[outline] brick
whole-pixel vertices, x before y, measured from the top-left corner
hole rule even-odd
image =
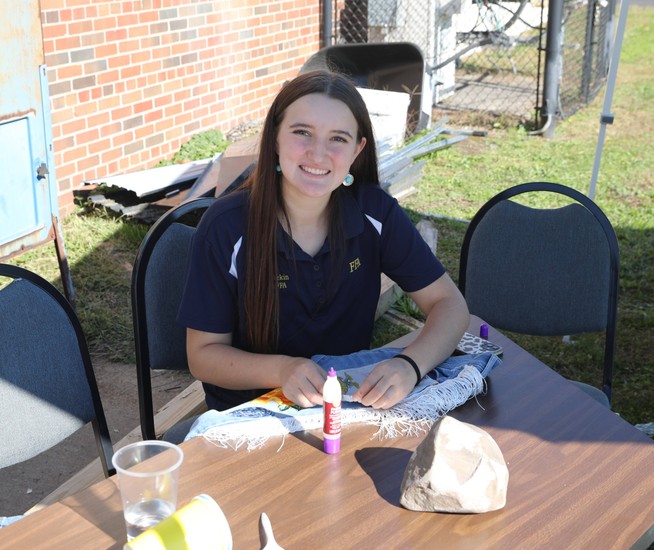
[[[73,21],[68,24],[67,30],[68,34],[82,34],[87,33],[93,31],[93,22],[90,20],[82,18],[82,20]]]
[[[98,112],[98,104],[94,101],[90,101],[90,99],[93,99],[92,94],[87,94],[90,96],[82,100],[81,97],[79,103],[74,107],[75,117],[83,117],[88,119],[89,116],[94,114]],[[78,95],[82,96],[82,92]],[[88,125],[90,126],[90,122]]]
[[[181,63],[181,58],[178,56],[174,56],[176,57],[172,57],[165,59],[163,59],[162,63],[162,67],[165,68],[178,67]]]
[[[103,43],[103,44],[96,46],[96,58],[108,58],[117,54],[118,52],[118,45],[111,43]]]
[[[87,76],[73,80],[73,89],[76,90],[81,89],[87,87],[93,86],[96,84],[96,80],[95,76]]]
[[[158,107],[162,107],[169,104],[173,101],[172,95],[168,94],[155,98],[155,106]]]
[[[144,116],[140,115],[124,120],[122,124],[123,130],[129,130],[134,128],[143,124],[143,117]]]
[[[115,28],[117,29],[106,30],[106,40],[109,42],[118,42],[127,39],[127,30],[123,28]]]
[[[134,113],[143,113],[143,112],[151,110],[153,107],[153,102],[152,100],[148,100],[135,104],[134,107]]]
[[[110,142],[104,147],[98,151],[101,155],[101,164],[106,165],[122,156],[122,151],[118,148],[112,148]],[[97,143],[105,143],[103,141]]]
[[[110,17],[102,17],[98,18],[93,21],[93,28],[95,31],[106,30],[110,30],[115,29],[117,25],[117,21],[116,17]],[[109,7],[105,5],[100,7],[102,9]]]
[[[70,58],[68,52],[61,52],[57,53],[50,54],[45,56],[45,61],[47,65],[51,68],[59,65],[63,65],[68,63]]]
[[[126,106],[120,108],[114,109],[111,113],[111,120],[117,120],[124,119],[132,114],[132,106]]]
[[[156,21],[158,20],[158,15],[155,11],[151,10],[146,10],[148,11],[143,11],[139,12],[139,23],[146,23]]]
[[[188,41],[196,39],[198,35],[197,29],[191,29],[189,30],[183,31],[179,33],[179,39],[182,41]]]
[[[111,148],[111,141],[108,137],[104,139],[100,140],[89,143],[88,148],[90,154],[103,153]],[[103,163],[106,162],[103,154],[101,158]]]
[[[85,132],[79,133],[76,137],[78,143],[82,144],[86,144],[95,140],[99,139],[99,132],[97,128],[93,128]]]
[[[54,40],[54,45],[55,51],[61,51],[72,50],[80,47],[80,37],[76,36],[71,36],[67,37],[59,38]]]
[[[109,113],[105,112],[101,112],[87,117],[87,127],[99,127],[106,124],[110,121],[110,117]]]
[[[154,123],[149,125],[140,127],[135,129],[135,139],[142,139],[146,138],[151,135],[155,130]]]
[[[202,4],[197,4],[196,9],[197,13],[213,13],[214,11],[214,5],[213,1],[208,3]]]
[[[129,40],[125,39],[120,41],[118,49],[120,53],[131,52],[135,51],[140,49],[140,39],[133,39]],[[107,38],[110,39],[109,35]]]
[[[154,48],[160,45],[161,43],[161,38],[157,36],[147,36],[141,39],[141,48]]]
[[[103,59],[102,60],[98,60],[88,63],[84,65],[84,74],[91,74],[104,71],[107,69],[107,61]]]
[[[109,63],[109,68],[125,67],[130,65],[130,57],[127,53],[123,55],[116,56],[108,59]]]
[[[125,145],[123,148],[124,153],[128,155],[132,154],[139,151],[143,149],[144,145],[144,144],[143,140],[138,140]]]
[[[132,141],[133,139],[133,132],[126,132],[124,133],[120,133],[112,136],[112,144],[114,147],[123,145]]]
[[[81,36],[81,44],[83,47],[100,45],[105,42],[105,37],[104,32],[95,32],[93,33],[88,33]]]
[[[130,65],[120,70],[120,78],[123,80],[133,78],[141,74],[141,69],[139,65]]]
[[[42,31],[44,40],[60,38],[66,36],[67,32],[67,26],[64,22],[59,24],[56,24],[44,26]]]
[[[187,20],[183,19],[173,19],[175,20],[171,20],[169,26],[170,26],[170,30],[175,31],[177,31],[185,29],[189,26]]]
[[[130,62],[133,64],[141,64],[151,59],[151,52],[148,50],[139,50],[139,51],[132,53],[130,57]]]
[[[161,132],[156,134],[150,136],[150,137],[146,138],[145,143],[148,148],[151,148],[164,142],[164,136]]]
[[[139,24],[139,18],[137,13],[132,12],[130,13],[123,13],[117,17],[117,25],[122,28],[126,27],[130,27]]]
[[[99,155],[92,155],[90,156],[86,156],[81,158],[78,162],[77,167],[78,171],[82,171],[91,169],[96,167],[99,163]],[[87,179],[89,178],[84,178]]]
[[[149,30],[151,34],[165,33],[168,32],[169,27],[167,22],[157,22],[150,25],[150,29]]]
[[[87,154],[87,150],[86,146],[78,147],[64,151],[62,157],[64,163],[75,162],[77,159],[85,157]]]
[[[59,11],[57,10],[43,10],[42,12],[42,16],[45,24],[53,24],[59,22]]]
[[[146,25],[140,25],[135,27],[130,27],[128,30],[128,34],[129,38],[141,38],[149,35],[149,27]]]
[[[102,85],[108,83],[113,83],[118,79],[120,74],[118,70],[114,69],[115,70],[106,71],[99,75],[97,75],[97,84]],[[106,94],[114,92],[107,90],[108,93],[104,93]]]
[[[63,80],[72,79],[83,75],[83,68],[79,65],[74,65],[66,64],[58,67],[56,73],[56,80],[60,81]]]
[[[163,20],[164,19],[172,19],[176,18],[178,14],[178,10],[175,8],[171,8],[173,9],[165,9],[159,10],[159,19]]]

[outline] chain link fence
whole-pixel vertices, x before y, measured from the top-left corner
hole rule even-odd
[[[444,111],[482,112],[496,116],[509,116],[536,127],[540,126],[547,25],[547,0],[489,1],[469,0],[335,0],[333,7],[334,44],[411,42],[419,47],[432,80],[431,92],[434,108]],[[561,116],[568,116],[595,96],[606,78],[609,56],[608,48],[614,0],[563,0],[565,4],[562,54],[558,105]]]
[[[615,7],[615,0],[593,0],[581,2],[577,0],[564,0],[561,39],[562,48],[561,73],[558,102],[558,115],[565,119],[587,104],[597,95],[605,81],[608,73]]]

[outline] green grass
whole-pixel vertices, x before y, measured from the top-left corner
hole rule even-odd
[[[622,258],[614,396],[614,410],[633,423],[654,422],[654,361],[652,357],[654,313],[654,143],[650,133],[654,127],[654,43],[651,38],[654,21],[654,10],[631,6],[612,110],[616,123],[608,127],[595,199],[614,225],[619,240]],[[489,127],[489,137],[471,138],[431,155],[417,193],[401,203],[415,220],[426,214],[468,220],[487,199],[505,187],[521,182],[541,180],[559,182],[588,193],[603,101],[603,91],[592,105],[557,125],[554,139],[548,140],[496,121]],[[148,227],[138,222],[114,218],[103,212],[82,207],[61,222],[77,300],[78,311],[94,357],[132,364],[134,357],[130,302],[130,275],[137,249]],[[566,376],[596,383],[596,366],[600,361],[596,335],[575,339],[572,345],[564,345],[559,338],[539,339],[509,335],[540,359]],[[455,280],[458,276],[458,257],[466,223],[450,219],[434,218],[439,232],[437,253]],[[53,246],[45,245],[11,259],[12,263],[23,265],[56,282],[61,289]],[[175,158],[175,162],[209,157],[226,144],[214,133],[195,138]],[[400,336],[401,329],[381,319],[376,326],[374,346]],[[402,304],[404,311],[410,310],[410,304]]]
[[[188,142],[184,143],[176,153],[169,159],[159,162],[158,166],[183,163],[203,159],[212,158],[216,153],[224,151],[228,144],[220,131],[216,130],[210,130],[193,136]]]

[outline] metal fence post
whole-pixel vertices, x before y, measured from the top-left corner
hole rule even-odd
[[[322,47],[326,47],[331,46],[333,41],[332,30],[332,0],[323,0],[322,4],[323,12],[322,11],[323,26]]]
[[[547,30],[546,53],[545,61],[543,103],[540,115],[545,119],[544,126],[544,137],[553,138],[556,124],[556,118],[559,113],[558,104],[562,57],[562,38],[563,0],[549,0]]]

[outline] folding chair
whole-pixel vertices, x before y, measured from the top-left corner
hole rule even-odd
[[[616,235],[607,217],[591,199],[569,187],[554,183],[532,182],[511,187],[490,199],[474,216],[465,234],[460,257],[459,287],[466,299],[470,311],[499,329],[523,334],[561,336],[604,331],[604,355],[601,394],[597,388],[581,388],[609,406],[611,401],[615,343],[619,266],[619,250]],[[558,196],[555,208],[530,207],[510,199],[532,192],[531,199],[552,201]],[[564,206],[560,206],[562,196],[568,197]]]
[[[0,263],[0,468],[23,462],[56,445],[88,423],[92,425],[105,477],[115,473],[111,460],[113,449],[85,337],[77,315],[68,301],[53,285],[28,269]]]
[[[191,237],[202,213],[216,200],[212,197],[203,197],[184,202],[166,213],[150,228],[138,250],[132,274],[131,292],[141,430],[144,439],[157,439],[154,421],[151,369],[178,370],[188,370],[186,351],[186,329],[176,323],[175,319],[181,298]]]

